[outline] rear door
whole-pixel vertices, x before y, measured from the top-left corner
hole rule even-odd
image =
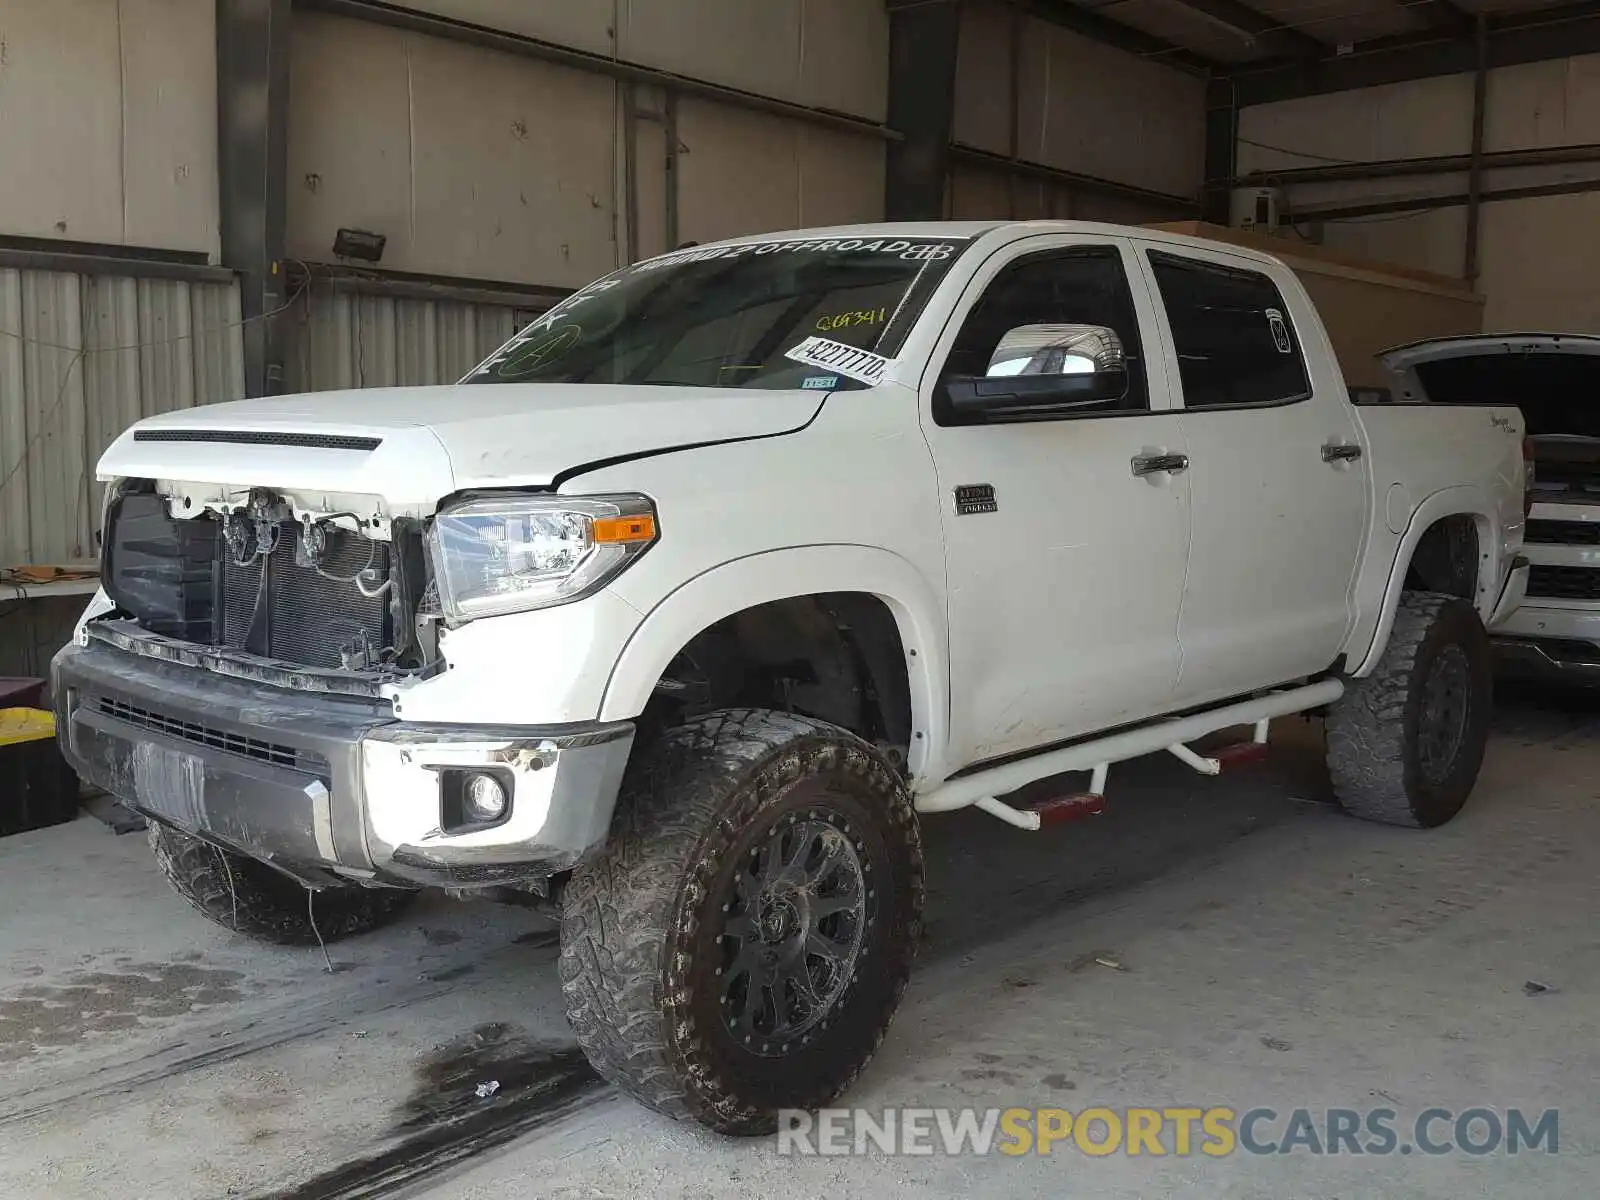
[[[1177,614],[1188,544],[1189,481],[1182,468],[1141,472],[1135,459],[1183,455],[1180,419],[1170,408],[1165,362],[1150,356],[1151,299],[1126,239],[1081,234],[1029,238],[1001,249],[979,269],[935,348],[923,386],[923,426],[939,475],[947,565],[951,665],[951,766],[968,765],[1162,712],[1170,705],[1177,675]],[[1125,351],[1130,386],[1118,403],[1081,412],[1005,423],[965,424],[941,406],[942,381],[950,376],[985,376],[1002,339],[1013,329],[1034,324],[1099,326],[1115,331]]]
[[[1352,617],[1352,585],[1366,527],[1369,489],[1356,425],[1331,348],[1301,288],[1280,289],[1258,261],[1192,247],[1145,246],[1140,258],[1159,303],[1169,371],[1179,382],[1183,437],[1188,446],[1193,506],[1191,549],[1179,621],[1180,670],[1177,696],[1183,705],[1204,703],[1323,671],[1338,655]],[[1302,346],[1303,334],[1316,339],[1308,353]]]

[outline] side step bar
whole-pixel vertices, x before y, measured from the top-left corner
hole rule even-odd
[[[1099,812],[1108,765],[1167,749],[1201,772],[1212,774],[1264,754],[1266,723],[1272,719],[1323,706],[1338,700],[1345,690],[1342,680],[1328,679],[1304,686],[1268,693],[1255,698],[1075,744],[945,782],[915,797],[918,812],[944,812],[974,806],[1021,829],[1036,830],[1043,824]],[[1019,810],[997,799],[1039,779],[1074,771],[1094,771],[1089,792],[1045,802],[1035,810]],[[1215,757],[1204,758],[1187,749],[1186,743],[1219,730],[1245,724],[1256,725],[1255,740],[1220,750]]]

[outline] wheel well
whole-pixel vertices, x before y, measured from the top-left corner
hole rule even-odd
[[[725,707],[754,706],[798,713],[836,724],[881,747],[898,769],[904,769],[912,722],[905,652],[893,614],[880,598],[862,593],[821,593],[769,602],[734,613],[699,633],[674,658],[658,681],[640,725],[659,728],[680,723],[699,713]]]
[[[1469,514],[1454,514],[1439,519],[1426,529],[1415,549],[1408,567],[1404,586],[1406,590],[1439,592],[1471,601],[1475,601],[1480,569],[1479,535],[1476,517]]]

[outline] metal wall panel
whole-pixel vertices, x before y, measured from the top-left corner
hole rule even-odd
[[[1293,100],[1243,109],[1239,117],[1238,172],[1310,166],[1325,161],[1363,161],[1419,156],[1466,154],[1471,146],[1472,77],[1461,75]]]
[[[215,0],[0,0],[0,113],[0,162],[8,165],[0,191],[0,233],[217,253]]]
[[[613,52],[617,0],[447,0],[405,0],[403,7],[595,53],[609,54]]]
[[[1205,81],[1197,76],[1100,45],[1059,27],[1030,20],[1023,38],[1019,90],[1021,99],[1020,156],[1041,163],[1174,195],[1197,196],[1203,181]]]
[[[291,254],[310,261],[328,258],[339,227],[364,228],[387,236],[382,268],[416,273],[576,287],[618,266],[618,85],[595,74],[344,18],[301,12],[294,24],[289,149],[288,245]]]
[[[1011,107],[1012,10],[999,4],[968,4],[963,8],[958,50],[953,141],[1004,155],[1011,154]],[[1108,48],[1102,48],[1104,54],[1114,53]]]
[[[1492,330],[1546,330],[1562,332],[1600,333],[1600,294],[1594,283],[1600,272],[1600,247],[1594,233],[1600,221],[1600,193],[1587,193],[1487,204],[1482,208],[1480,289],[1486,297],[1485,328]]]
[[[680,239],[704,242],[743,234],[883,219],[885,148],[880,142],[806,126],[788,120],[696,100],[685,100],[678,106]]]
[[[400,6],[595,53],[787,101],[831,109],[877,121],[884,120],[887,104],[888,18],[881,0],[401,0]]]
[[[1035,220],[1040,219],[1093,221],[1117,224],[1140,224],[1171,219],[1170,210],[1132,198],[1112,197],[1076,188],[1067,183],[1028,178],[1011,178],[999,171],[969,164],[958,164],[952,173],[949,200],[949,215],[955,220],[1009,219]]]
[[[287,370],[289,389],[296,392],[386,386],[440,385],[458,381],[539,311],[457,301],[398,298],[317,287],[291,310],[287,339],[289,346]]]
[[[954,140],[1001,155],[1012,154],[1012,96],[1017,96],[1016,152],[1021,159],[1179,196],[1197,195],[1203,180],[1204,80],[1186,72],[1096,43],[1062,28],[1025,17],[1016,32],[1017,76],[1012,80],[1013,12],[999,4],[970,4],[964,9],[957,79]]]
[[[889,25],[886,5],[869,0],[628,0],[623,9],[619,55],[626,60],[797,103],[827,108],[881,122],[886,117]]]
[[[1356,161],[1469,153],[1472,118],[1472,76],[1458,75],[1251,107],[1240,114],[1239,169],[1245,171],[1308,166],[1327,160]],[[1590,192],[1484,204],[1481,214],[1478,288],[1486,298],[1484,327],[1490,331],[1528,328],[1600,333],[1600,306],[1591,283],[1600,272],[1600,244],[1591,234],[1600,211],[1600,194]],[[1600,142],[1600,55],[1504,67],[1490,72],[1486,94],[1485,149],[1490,152]],[[1323,244],[1348,253],[1458,276],[1464,270],[1467,209],[1461,206],[1327,222],[1322,229]],[[1289,208],[1466,193],[1467,176],[1456,174],[1297,186],[1289,190]],[[1486,171],[1485,190],[1591,180],[1597,173],[1593,163]]]
[[[93,479],[95,465],[104,448],[133,421],[156,412],[241,397],[244,390],[239,296],[235,284],[0,269],[0,565],[59,562],[95,556],[92,535],[98,520],[100,487]]]

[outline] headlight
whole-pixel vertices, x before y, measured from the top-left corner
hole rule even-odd
[[[457,621],[552,606],[574,600],[604,585],[653,544],[657,535],[654,508],[643,496],[577,497],[507,495],[476,498],[439,513],[427,534],[442,609],[447,618]]]

